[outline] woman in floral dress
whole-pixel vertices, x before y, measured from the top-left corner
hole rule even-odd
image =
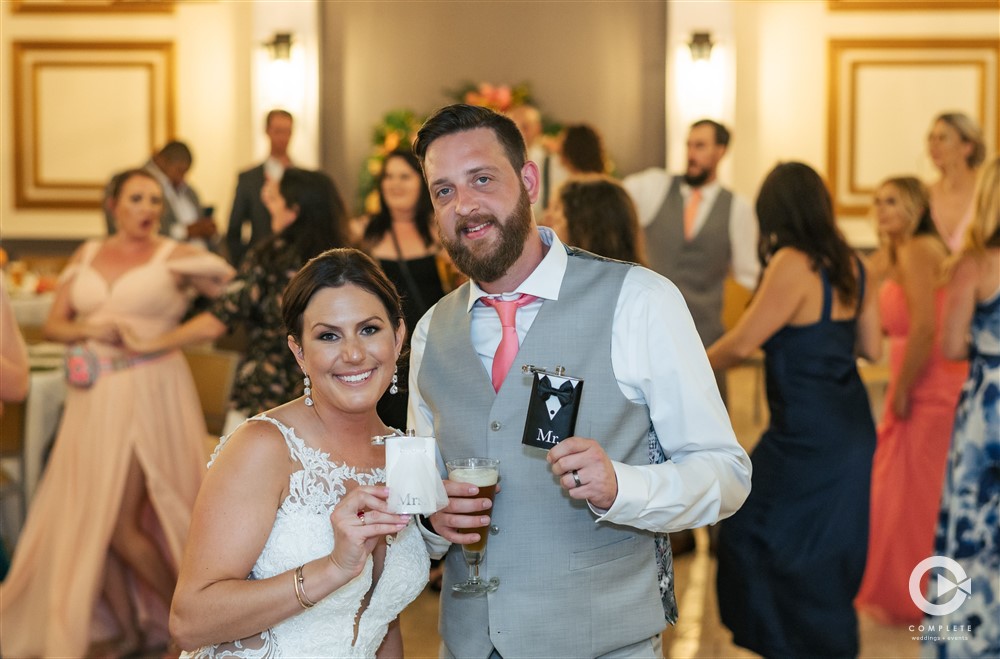
[[[950,359],[969,359],[969,375],[962,392],[955,420],[935,541],[935,554],[953,559],[961,566],[970,581],[960,587],[971,595],[952,613],[926,618],[925,625],[942,630],[925,636],[938,639],[925,641],[924,655],[939,657],[1000,657],[1000,540],[1000,328],[1000,158],[995,158],[984,170],[975,200],[973,221],[947,287],[942,352]],[[962,595],[956,590],[938,594],[936,582],[928,586],[928,601],[943,605]],[[944,575],[955,582],[965,581],[958,575]]]

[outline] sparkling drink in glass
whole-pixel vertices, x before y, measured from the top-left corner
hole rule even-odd
[[[490,458],[465,458],[446,461],[448,477],[451,481],[473,484],[480,489],[475,498],[488,498],[493,501],[499,474],[499,460]],[[500,581],[496,577],[484,582],[479,575],[479,567],[485,554],[490,525],[480,527],[467,529],[466,532],[480,534],[480,540],[462,547],[463,555],[469,570],[468,579],[463,582],[456,583],[451,587],[455,592],[470,593],[483,593],[496,591]]]

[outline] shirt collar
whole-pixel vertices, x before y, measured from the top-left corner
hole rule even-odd
[[[549,248],[542,260],[532,273],[527,277],[515,291],[505,292],[500,296],[504,299],[511,299],[520,294],[527,294],[544,299],[557,300],[567,265],[568,256],[564,245],[552,230],[547,227],[537,227],[541,239]],[[469,312],[481,297],[490,296],[481,289],[476,282],[470,280],[469,297],[466,305]]]
[[[721,188],[718,178],[700,187],[702,194],[702,202],[706,202],[715,198]],[[693,187],[684,182],[682,177],[681,182],[681,192],[685,199],[689,197]]]
[[[160,184],[165,194],[172,202],[180,198],[183,193],[187,190],[188,186],[186,181],[182,181],[180,187],[175,187],[165,173],[164,173],[151,158],[143,168],[153,176]]]

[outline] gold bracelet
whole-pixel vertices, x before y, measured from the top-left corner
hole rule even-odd
[[[304,609],[308,609],[315,606],[315,602],[313,602],[306,596],[304,588],[303,565],[301,565],[294,571],[293,580],[296,596],[300,606]]]

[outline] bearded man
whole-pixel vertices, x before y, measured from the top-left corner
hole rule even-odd
[[[421,127],[415,145],[431,194],[442,245],[470,279],[431,308],[415,328],[411,346],[409,425],[420,435],[437,437],[441,458],[499,457],[501,480],[494,506],[470,484],[446,481],[449,505],[423,521],[422,531],[432,553],[446,553],[440,620],[443,657],[662,657],[661,632],[676,613],[661,597],[653,535],[710,524],[735,513],[750,491],[750,461],[736,440],[695,326],[677,288],[662,276],[633,264],[607,260],[562,244],[550,229],[536,227],[530,208],[540,189],[538,166],[527,158],[523,139],[511,119],[485,108],[457,104],[440,110]],[[584,378],[575,435],[546,451],[520,444],[533,378],[519,367],[526,363],[564,368],[566,375]],[[489,526],[490,535],[480,573],[484,581],[497,583],[495,591],[470,597],[451,589],[467,572],[460,546],[481,539],[471,528]]]
[[[652,168],[626,177],[622,183],[636,204],[640,222],[645,231],[647,258],[650,268],[666,277],[678,286],[690,310],[703,343],[707,347],[724,334],[722,320],[724,281],[730,273],[737,283],[750,291],[756,288],[760,268],[757,253],[758,229],[752,208],[747,200],[723,187],[717,180],[718,166],[727,152],[731,134],[724,125],[708,118],[692,123],[687,140],[687,169],[683,176],[671,176],[661,168]],[[715,374],[723,399],[727,399],[725,372],[721,371]]]

